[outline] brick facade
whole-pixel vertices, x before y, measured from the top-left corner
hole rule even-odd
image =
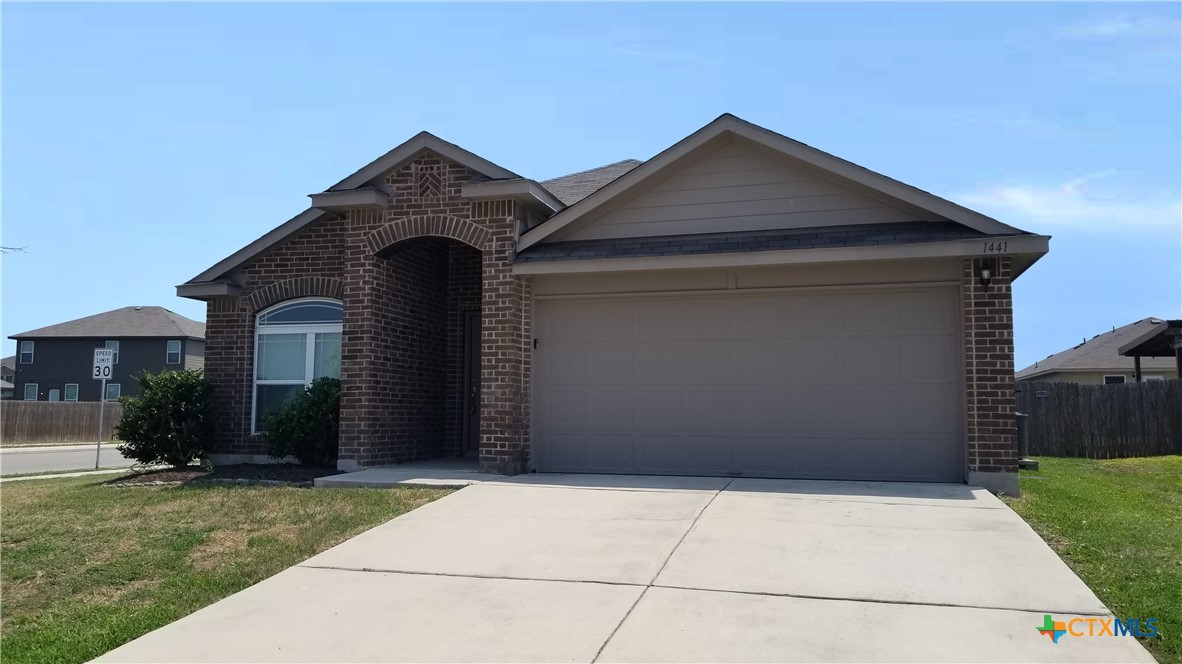
[[[1015,436],[1014,351],[1011,285],[1012,266],[1010,257],[994,258],[994,275],[988,288],[979,283],[979,269],[982,259],[964,259],[962,269],[962,309],[964,332],[967,460],[971,483],[983,482],[989,477],[973,479],[975,473],[1017,473],[1018,450]]]
[[[350,469],[460,453],[463,448],[463,383],[464,321],[466,312],[481,311],[479,460],[483,467],[500,472],[523,472],[528,466],[527,394],[529,309],[523,302],[529,283],[511,273],[516,232],[523,212],[514,201],[470,202],[460,196],[463,184],[482,178],[470,169],[426,153],[385,178],[391,201],[385,209],[354,209],[305,229],[255,260],[235,275],[241,289],[239,296],[212,298],[207,305],[207,375],[214,385],[217,416],[215,454],[264,455],[264,446],[251,436],[255,318],[259,311],[284,300],[316,295],[343,301],[341,365],[342,390],[340,468]]]

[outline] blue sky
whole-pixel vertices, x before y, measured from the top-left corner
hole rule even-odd
[[[1019,368],[1095,334],[1146,316],[1182,316],[1182,264],[1179,7],[1175,4],[609,4],[412,5],[390,4],[4,4],[2,15],[3,244],[28,250],[3,257],[3,336],[127,305],[161,305],[202,321],[204,304],[175,297],[176,286],[307,207],[307,194],[320,191],[424,128],[527,177],[543,179],[627,158],[648,158],[726,111],[1023,228],[1052,235],[1052,252],[1015,283],[1016,357]]]

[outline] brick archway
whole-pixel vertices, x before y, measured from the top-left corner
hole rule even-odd
[[[487,230],[467,220],[447,215],[427,215],[404,218],[387,223],[370,233],[366,238],[366,245],[371,253],[376,254],[399,242],[417,237],[432,236],[449,238],[468,245],[483,252],[489,241],[489,234]]]
[[[252,293],[246,299],[247,305],[252,313],[256,313],[272,305],[288,300],[306,297],[322,297],[343,300],[344,296],[344,283],[338,279],[327,277],[300,277],[270,284]]]

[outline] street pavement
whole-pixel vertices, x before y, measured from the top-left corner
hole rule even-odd
[[[6,475],[46,472],[85,470],[95,469],[95,443],[77,445],[12,448],[0,448],[0,474]],[[98,464],[100,468],[131,467],[136,461],[125,458],[115,449],[115,445],[103,444]]]

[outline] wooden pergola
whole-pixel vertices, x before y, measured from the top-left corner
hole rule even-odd
[[[1182,320],[1167,320],[1159,323],[1138,338],[1122,346],[1117,350],[1121,356],[1130,356],[1134,358],[1134,373],[1136,382],[1142,382],[1141,357],[1175,357],[1179,379],[1182,378]]]

